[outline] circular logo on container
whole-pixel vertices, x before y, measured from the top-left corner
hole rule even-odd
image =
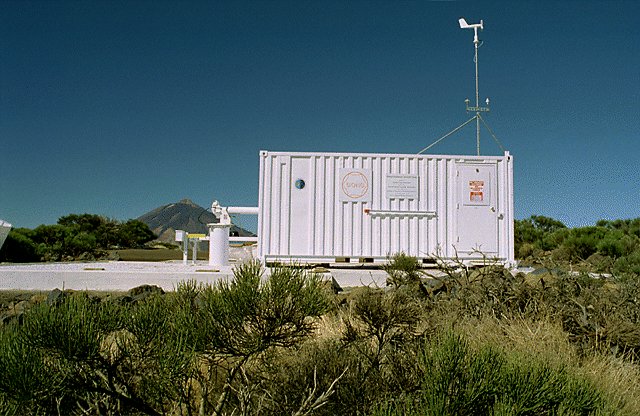
[[[295,187],[298,189],[303,189],[305,186],[305,181],[302,179],[297,179],[295,183]]]
[[[351,198],[356,199],[360,198],[367,194],[369,186],[367,177],[363,174],[359,172],[351,172],[346,174],[343,178],[342,183],[342,189],[345,195]]]

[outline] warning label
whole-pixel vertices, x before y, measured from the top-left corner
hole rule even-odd
[[[491,191],[496,188],[491,184],[493,172],[486,167],[463,166],[458,173],[461,177],[458,190],[459,200],[464,206],[489,206],[492,201]]]
[[[469,183],[469,201],[478,203],[484,201],[484,181],[478,180],[470,180]]]

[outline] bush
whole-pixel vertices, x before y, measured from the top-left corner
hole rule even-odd
[[[361,359],[350,349],[345,348],[343,343],[336,339],[311,339],[298,349],[289,350],[280,354],[275,354],[265,361],[265,372],[256,376],[251,380],[251,384],[262,388],[261,392],[253,396],[254,408],[262,404],[261,411],[255,414],[277,416],[286,414],[293,415],[299,410],[302,403],[310,396],[310,392],[315,388],[317,392],[328,392],[334,380],[339,379],[339,383],[328,401],[320,408],[313,412],[314,415],[354,414],[363,400],[359,383],[361,372],[358,367],[362,365]]]
[[[640,277],[640,247],[638,248],[627,256],[617,259],[614,265],[613,270],[616,274],[625,276],[630,275]]]
[[[119,246],[129,248],[138,248],[143,247],[145,243],[153,240],[158,237],[149,229],[147,225],[138,220],[130,220],[117,227],[117,234],[116,241]]]
[[[638,238],[634,236],[625,235],[622,231],[616,230],[607,233],[596,245],[597,251],[603,255],[616,259],[630,254],[638,244]]]
[[[550,240],[548,237],[556,232],[566,230],[565,225],[561,222],[551,218],[543,216],[534,216],[527,219],[514,221],[515,253],[519,255],[522,245],[529,244],[544,250],[550,250],[556,248],[557,244],[554,245],[554,240]]]
[[[441,414],[464,415],[487,414],[499,389],[497,384],[503,359],[497,353],[490,349],[486,349],[474,354],[469,351],[467,345],[460,337],[450,334],[440,339],[436,339],[424,344],[419,359],[420,372],[424,375],[421,392],[421,399],[430,411]]]
[[[548,251],[564,247],[563,244],[569,235],[572,230],[565,228],[559,229],[549,233],[545,234],[541,240],[537,242],[537,247],[545,251]]]
[[[0,413],[8,415],[31,414],[54,414],[56,407],[56,399],[63,389],[59,388],[64,383],[64,374],[58,372],[46,363],[43,353],[40,349],[29,348],[21,338],[23,333],[14,326],[0,332],[0,379]]]
[[[516,257],[520,259],[525,259],[533,255],[535,251],[535,247],[533,244],[529,243],[524,243],[519,246],[519,247],[516,253]]]
[[[420,351],[418,366],[423,378],[421,390],[402,395],[397,399],[385,400],[376,404],[371,415],[461,415],[502,414],[525,415],[558,414],[592,414],[605,409],[601,394],[585,380],[568,374],[563,368],[554,368],[546,364],[517,355],[507,355],[489,347],[473,350],[469,348],[465,340],[459,336],[451,333],[425,342]]]
[[[598,245],[599,243],[607,233],[607,230],[601,227],[583,227],[570,230],[562,245],[567,248],[570,258],[577,260],[584,260],[598,251]]]
[[[388,276],[386,282],[387,286],[392,286],[396,288],[403,286],[414,286],[421,283],[422,269],[420,264],[416,257],[406,255],[405,253],[398,253],[389,258],[388,263],[383,266],[383,267]]]
[[[38,249],[36,244],[33,240],[33,231],[25,228],[18,228],[10,231],[4,244],[0,249],[0,261],[11,262],[32,262],[39,261]]]

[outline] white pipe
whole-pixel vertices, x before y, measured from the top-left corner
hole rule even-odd
[[[436,217],[438,212],[432,211],[413,211],[391,210],[381,210],[365,209],[363,213],[374,216],[402,216],[425,217]]]
[[[237,236],[233,237],[229,237],[229,241],[236,242],[256,242],[258,241],[258,237],[249,237],[251,236],[244,237]]]
[[[192,264],[196,265],[199,242],[199,241],[195,239],[193,240],[192,241]]]
[[[259,208],[257,207],[228,207],[227,210],[229,214],[237,214],[254,215],[258,215],[259,213]]]

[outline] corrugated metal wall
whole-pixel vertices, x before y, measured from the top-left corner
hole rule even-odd
[[[372,154],[292,153],[262,151],[260,161],[258,256],[264,260],[333,262],[338,257],[361,259],[385,260],[391,253],[404,252],[422,259],[436,255],[448,258],[458,256],[462,259],[478,258],[474,248],[489,249],[484,254],[509,262],[513,262],[513,201],[512,158],[508,155],[497,157]]]

